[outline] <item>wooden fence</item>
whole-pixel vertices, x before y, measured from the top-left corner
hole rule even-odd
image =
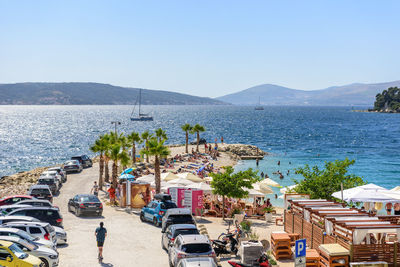
[[[321,225],[308,222],[296,214],[285,212],[284,215],[284,230],[288,233],[296,233],[300,234],[300,237],[306,239],[307,245],[310,248],[318,249],[319,245],[331,243],[338,243],[350,251],[351,257],[351,262],[374,261],[384,261],[388,263],[390,267],[400,267],[400,245],[396,242],[392,244],[366,244],[354,245],[349,242],[349,240],[339,236],[329,235],[325,235],[325,232]]]

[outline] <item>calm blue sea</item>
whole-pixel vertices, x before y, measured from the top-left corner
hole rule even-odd
[[[227,143],[246,143],[256,145],[272,154],[260,162],[259,169],[283,185],[292,184],[293,169],[304,164],[323,165],[323,161],[348,158],[357,160],[350,172],[364,177],[368,181],[389,188],[400,185],[400,114],[356,113],[349,108],[337,107],[266,107],[264,111],[255,111],[253,107],[223,106],[145,106],[144,111],[149,112],[155,117],[154,122],[131,122],[129,118],[132,106],[0,106],[0,177],[6,175],[40,166],[44,166],[62,162],[74,154],[89,153],[89,146],[98,135],[114,129],[110,121],[122,121],[117,130],[124,132],[150,130],[161,127],[167,131],[170,143],[184,143],[184,134],[179,127],[184,123],[199,123],[206,126],[207,130],[203,137],[211,141],[222,135]],[[244,169],[248,167],[256,167],[254,161],[247,161],[239,164],[236,169]],[[272,174],[276,169],[286,174],[283,180]],[[279,160],[281,165],[276,165]],[[286,175],[288,169],[290,174]]]

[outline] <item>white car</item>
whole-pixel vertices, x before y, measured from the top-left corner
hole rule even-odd
[[[42,246],[44,246],[51,249],[56,250],[56,247],[53,242],[48,240],[42,239],[38,237],[35,237],[24,231],[19,229],[14,228],[0,227],[0,237],[3,236],[12,236],[21,238],[27,241],[28,242],[32,242],[37,245]]]
[[[186,258],[195,258],[202,257],[209,258],[213,259],[216,264],[216,255],[213,249],[210,241],[207,236],[203,235],[178,235],[173,244],[169,248],[168,252],[169,260],[169,266],[177,266],[179,260]]]
[[[67,242],[67,234],[65,230],[60,227],[54,226],[52,227],[55,229],[57,241],[57,245],[59,245],[66,244]]]
[[[4,227],[13,228],[22,230],[35,237],[40,237],[38,238],[48,240],[52,242],[53,242],[54,245],[57,245],[57,239],[56,232],[53,226],[52,227],[49,223],[43,222],[29,222],[22,221],[18,222],[12,222],[4,224],[1,226]]]
[[[14,243],[15,244],[26,253],[36,257],[40,259],[43,263],[45,267],[54,267],[58,266],[59,262],[59,257],[57,252],[53,250],[43,246],[39,246],[31,242],[22,239],[18,237],[6,236],[1,236],[0,239],[1,240],[9,241]]]
[[[197,257],[193,258],[187,258],[179,260],[177,267],[217,267],[217,265],[214,260],[215,259],[210,258],[200,257]]]
[[[57,171],[51,171],[47,170],[49,171],[44,171],[40,176],[40,178],[47,178],[52,177],[57,179],[58,183],[58,189],[61,188],[62,184],[62,178],[60,174],[59,175]]]

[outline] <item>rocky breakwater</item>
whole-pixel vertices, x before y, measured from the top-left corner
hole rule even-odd
[[[219,145],[218,151],[226,153],[236,160],[246,160],[263,159],[264,155],[268,155],[266,154],[268,153],[260,149],[256,146],[243,144],[222,144],[224,145]]]
[[[42,172],[46,170],[49,167],[40,167],[29,171],[21,172],[11,175],[2,177],[0,180],[0,198],[11,195],[20,194],[26,194],[26,193],[31,185],[36,184],[37,180]]]

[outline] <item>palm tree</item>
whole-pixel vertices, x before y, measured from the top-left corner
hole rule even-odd
[[[166,132],[163,130],[161,129],[163,128],[159,128],[157,129],[156,129],[155,133],[158,140],[158,142],[160,142],[164,140],[164,141],[168,139]]]
[[[185,152],[188,153],[188,145],[189,133],[192,129],[192,126],[189,124],[187,123],[183,125],[182,124],[181,128],[185,133],[186,137],[186,141]]]
[[[129,145],[127,137],[122,134],[120,134],[119,138],[118,136],[118,141],[121,146],[121,149],[126,152],[126,150]],[[126,169],[127,164],[122,164],[124,170],[125,169]]]
[[[132,151],[131,149],[132,155],[132,161],[135,165],[136,161],[136,143],[140,144],[142,140],[141,139],[139,133],[135,132],[132,132],[131,134],[127,136],[128,141],[131,146],[132,146]]]
[[[91,148],[89,149],[95,153],[100,153],[99,164],[99,177],[98,184],[101,191],[103,187],[103,183],[104,163],[104,154],[107,149],[107,146],[106,141],[104,138],[104,136],[100,136],[95,142],[93,146],[89,147]]]
[[[161,189],[160,167],[160,158],[162,158],[167,157],[170,153],[169,149],[164,145],[164,140],[158,141],[156,137],[155,139],[154,137],[148,140],[148,148],[147,152],[146,152],[148,156],[154,156],[155,158],[154,166],[155,168],[155,177],[156,189],[156,193],[160,193]]]
[[[141,134],[141,138],[143,141],[145,145],[144,151],[146,152],[142,153],[147,155],[146,158],[146,162],[149,163],[149,157],[147,151],[148,153],[148,141],[151,137],[152,139],[152,134],[150,134],[148,130],[146,131]]]
[[[118,183],[117,179],[118,175],[118,164],[120,161],[122,165],[127,165],[129,162],[129,157],[127,153],[123,150],[121,149],[121,145],[117,143],[118,144],[113,144],[111,149],[110,152],[110,157],[112,161],[113,159],[112,170],[112,183],[114,188],[116,188]]]
[[[111,144],[112,146],[111,138],[109,134],[105,134],[102,139],[104,143],[105,149],[103,156],[104,156],[104,181],[108,183],[110,182],[109,167],[110,156]]]
[[[200,132],[204,132],[206,130],[205,127],[199,124],[195,124],[197,125],[194,125],[191,131],[192,134],[195,134],[196,132],[197,138],[197,143],[196,152],[199,152],[199,146],[200,136]]]

